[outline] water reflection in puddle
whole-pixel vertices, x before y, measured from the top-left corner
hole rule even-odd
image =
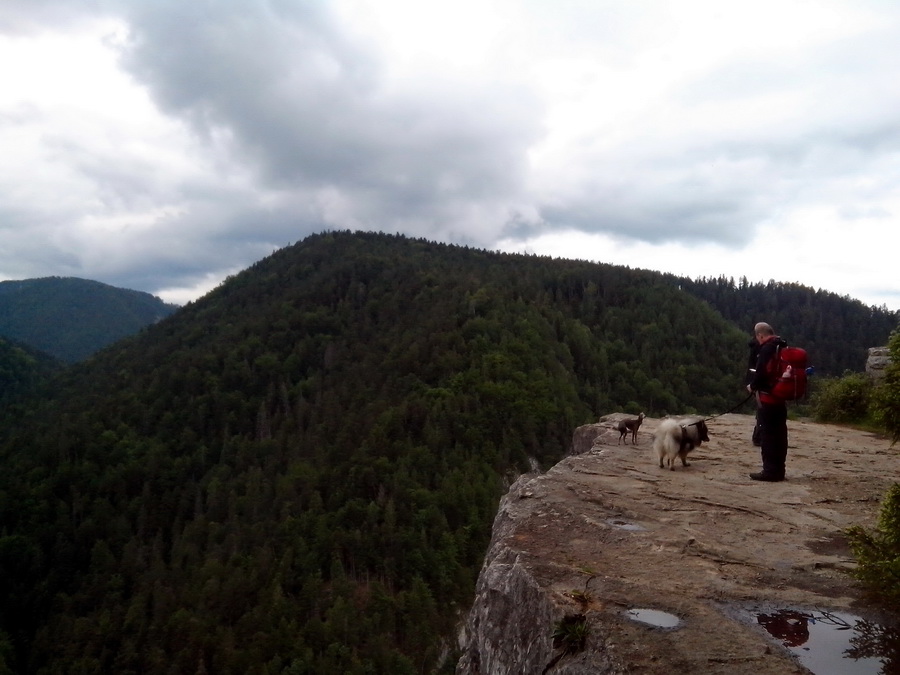
[[[629,618],[633,620],[653,626],[663,628],[674,628],[680,625],[681,621],[678,617],[669,613],[659,610],[634,608],[627,611],[626,613]]]
[[[900,673],[900,634],[896,627],[884,626],[844,612],[814,611],[803,611],[791,609],[781,609],[772,611],[753,612],[756,621],[798,657],[803,666],[816,675],[892,675]]]
[[[645,529],[639,525],[627,522],[623,520],[617,519],[613,519],[605,521],[610,525],[619,529],[630,531],[642,531]]]

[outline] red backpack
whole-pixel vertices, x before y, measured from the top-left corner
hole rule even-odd
[[[805,396],[807,387],[807,354],[805,350],[798,347],[785,346],[778,348],[775,354],[769,362],[767,370],[775,380],[769,394],[781,400],[796,400]]]

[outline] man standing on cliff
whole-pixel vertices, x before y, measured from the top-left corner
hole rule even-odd
[[[769,393],[779,373],[770,373],[770,362],[775,356],[778,348],[786,346],[786,342],[777,335],[769,324],[760,321],[754,328],[755,338],[760,347],[753,376],[747,387],[748,391],[756,393],[758,406],[757,419],[762,462],[762,471],[750,474],[750,479],[769,482],[776,482],[784,480],[788,441],[787,430],[787,410],[785,402]]]

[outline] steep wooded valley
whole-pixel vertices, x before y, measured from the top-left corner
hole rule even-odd
[[[513,477],[534,466],[548,468],[567,452],[574,429],[614,410],[652,415],[724,412],[741,400],[749,330],[755,320],[768,320],[792,343],[806,346],[821,375],[862,369],[867,347],[885,343],[899,315],[827,293],[791,284],[682,279],[627,267],[491,252],[383,234],[336,232],[315,235],[259,261],[197,301],[50,378],[31,396],[0,401],[0,673],[76,673],[394,673],[453,672],[456,628],[468,608],[500,496]],[[8,349],[25,363],[20,347]]]

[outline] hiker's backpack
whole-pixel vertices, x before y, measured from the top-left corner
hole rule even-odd
[[[805,350],[798,347],[784,346],[779,347],[769,363],[768,371],[772,374],[774,381],[769,394],[781,400],[796,400],[805,396],[807,387],[807,354]]]

